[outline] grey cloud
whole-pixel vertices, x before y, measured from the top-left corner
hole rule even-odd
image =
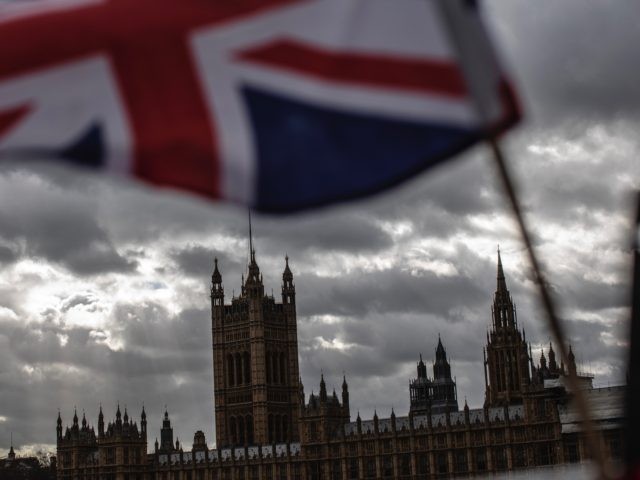
[[[88,275],[112,271],[127,272],[135,269],[136,263],[128,260],[120,255],[109,238],[107,232],[97,223],[95,205],[77,193],[58,191],[41,191],[40,180],[29,176],[14,174],[1,179],[4,184],[0,197],[0,232],[5,239],[14,242],[22,242],[26,245],[24,254],[31,257],[42,258],[61,264],[73,272],[82,275]]]
[[[19,258],[19,254],[15,249],[5,245],[0,245],[0,264],[9,264],[15,262]]]
[[[534,8],[525,0],[506,2],[491,0],[489,5],[487,18],[497,27],[498,37],[519,80],[528,105],[536,115],[543,116],[545,121],[555,121],[564,116],[613,118],[617,115],[639,116],[640,104],[637,94],[637,86],[640,80],[640,68],[637,63],[629,60],[636,56],[635,47],[640,40],[640,30],[637,25],[637,4],[632,0],[621,0],[613,6],[606,2],[574,0],[561,2],[541,2]]]
[[[208,280],[212,274],[214,262],[214,258],[218,258],[219,265],[224,271],[232,270],[236,271],[241,270],[242,267],[238,261],[222,251],[196,244],[189,244],[186,248],[178,249],[171,249],[170,254],[171,258],[175,261],[181,271],[191,276]]]
[[[98,300],[90,294],[77,294],[66,300],[61,307],[61,312],[66,312],[75,307],[80,305],[85,306],[92,305]]]
[[[153,432],[157,432],[164,406],[167,402],[177,434],[188,445],[194,431],[204,427],[210,444],[213,439],[210,332],[207,290],[214,254],[219,256],[228,299],[246,264],[247,210],[180,194],[170,195],[128,183],[119,183],[48,166],[35,166],[28,171],[4,166],[0,172],[0,245],[0,263],[9,266],[24,254],[42,266],[60,265],[85,278],[89,288],[119,294],[119,285],[134,279],[141,296],[158,284],[175,286],[172,309],[157,299],[117,304],[98,330],[57,324],[59,306],[41,308],[42,326],[2,320],[0,332],[0,414],[9,419],[0,425],[0,436],[14,430],[18,442],[55,442],[53,426],[59,405],[66,423],[78,404],[95,421],[99,401],[109,418],[118,400],[137,416],[144,400]],[[515,228],[498,222],[510,213],[486,149],[480,147],[397,188],[372,198],[291,217],[254,215],[254,232],[260,266],[268,289],[279,286],[285,252],[291,256],[297,290],[301,370],[307,393],[316,388],[322,368],[329,384],[339,385],[343,369],[350,381],[352,412],[388,414],[392,404],[399,415],[408,409],[408,379],[413,376],[418,353],[431,358],[440,332],[458,379],[460,399],[468,395],[470,406],[480,406],[484,389],[481,358],[495,282],[495,259],[486,257],[487,245],[504,245],[507,280],[529,340],[543,345],[549,336]],[[638,65],[629,62],[639,41],[634,2],[624,0],[613,6],[591,0],[547,1],[535,6],[528,0],[488,1],[488,10],[517,78],[526,109],[525,122],[504,141],[539,252],[549,272],[579,358],[608,366],[614,378],[624,378],[626,290],[628,286],[627,234],[632,211],[625,205],[627,192],[638,185]],[[34,284],[47,280],[30,271],[11,274],[16,283],[0,282],[0,304],[21,317]],[[349,273],[331,279],[316,275],[321,262],[330,255],[367,259],[371,264],[390,260],[394,267],[370,272],[352,268]],[[447,261],[458,273],[441,277],[427,271],[409,271],[412,260]],[[568,244],[554,236],[556,231],[592,237],[586,245]],[[530,153],[530,145],[554,146],[568,146],[558,155]],[[384,226],[404,221],[411,230],[394,238]],[[313,316],[338,316],[336,323],[326,324]],[[109,348],[107,338],[121,343],[121,349]],[[209,243],[213,235],[224,240],[214,245]],[[151,270],[153,278],[140,278]]]

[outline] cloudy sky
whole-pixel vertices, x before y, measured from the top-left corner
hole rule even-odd
[[[6,453],[11,431],[17,449],[55,448],[55,419],[60,408],[64,423],[70,423],[75,405],[95,425],[100,402],[111,419],[118,402],[138,418],[143,401],[149,415],[150,443],[158,434],[164,404],[168,406],[177,436],[190,446],[194,431],[202,428],[211,447],[214,440],[210,320],[208,293],[213,257],[218,256],[226,292],[238,292],[248,253],[246,210],[132,184],[118,183],[62,168],[0,164],[0,455]],[[419,352],[431,359],[440,333],[450,357],[461,404],[466,397],[473,408],[483,404],[484,384],[481,362],[496,273],[496,248],[499,243],[509,286],[536,357],[549,339],[520,242],[486,148],[478,147],[452,162],[377,197],[288,217],[254,216],[255,245],[268,292],[279,292],[285,252],[289,255],[297,289],[300,369],[307,393],[317,389],[321,368],[329,385],[339,387],[343,370],[350,383],[352,413],[388,415],[393,405],[399,415],[408,411],[408,386]],[[547,268],[581,368],[594,372],[596,385],[618,384],[624,381],[630,262],[629,238],[634,189],[640,188],[640,104],[637,47],[640,42],[639,6],[634,0],[603,2],[596,0],[491,0],[485,3],[489,19],[518,84],[527,120],[506,138],[505,147],[521,188],[523,203],[541,256]]]

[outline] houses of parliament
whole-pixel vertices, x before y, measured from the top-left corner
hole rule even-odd
[[[410,405],[408,414],[364,419],[352,415],[347,378],[343,378],[341,393],[329,392],[321,375],[318,394],[306,395],[299,375],[296,310],[296,288],[287,257],[282,276],[281,302],[266,294],[255,252],[252,248],[247,273],[242,282],[241,293],[226,304],[222,275],[216,259],[211,280],[211,306],[216,448],[209,448],[202,430],[195,432],[192,446],[174,441],[169,413],[165,411],[158,439],[150,446],[151,433],[143,407],[138,421],[118,407],[114,421],[106,424],[100,408],[96,430],[74,412],[71,426],[64,428],[60,413],[57,419],[57,475],[60,480],[279,480],[431,479],[470,476],[583,461],[589,458],[582,427],[563,378],[571,371],[576,372],[591,404],[600,445],[607,457],[618,458],[622,452],[622,387],[593,388],[591,376],[578,373],[572,349],[568,364],[558,363],[552,345],[534,362],[530,345],[520,327],[498,252],[497,284],[491,309],[491,324],[478,373],[485,377],[485,400],[482,408],[460,407],[457,389],[443,342],[439,338],[431,373],[420,355],[415,378],[408,386]]]

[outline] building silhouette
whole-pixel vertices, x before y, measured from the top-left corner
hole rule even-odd
[[[223,447],[237,445],[271,444],[275,442],[293,442],[299,439],[298,425],[299,407],[299,379],[295,293],[292,274],[286,257],[284,271],[282,275],[282,300],[279,304],[273,296],[265,296],[263,280],[252,248],[247,277],[243,279],[240,296],[232,298],[230,305],[225,305],[222,279],[216,259],[212,280],[211,294],[212,316],[216,444]]]
[[[341,393],[328,393],[323,372],[319,380],[319,389],[306,397],[298,366],[295,286],[287,257],[282,278],[282,302],[266,295],[255,252],[251,247],[247,277],[242,279],[241,294],[226,305],[221,271],[215,260],[211,290],[216,448],[209,448],[202,430],[195,433],[191,450],[186,450],[174,439],[168,412],[164,414],[160,436],[152,453],[147,453],[147,422],[143,407],[139,425],[117,409],[116,420],[105,427],[101,408],[97,436],[84,417],[80,426],[75,411],[72,426],[63,431],[61,416],[57,420],[58,479],[71,480],[221,480],[293,479],[297,480],[406,479],[431,479],[480,474],[584,461],[589,458],[581,423],[564,382],[567,372],[578,372],[572,348],[568,365],[557,364],[552,344],[536,365],[523,329],[518,324],[515,305],[508,290],[501,259],[498,252],[497,283],[491,310],[491,325],[484,351],[485,402],[482,408],[458,407],[457,388],[442,340],[438,338],[431,378],[420,354],[416,378],[409,383],[410,410],[406,416],[379,417],[376,411],[372,419],[361,419],[359,412],[352,422],[347,379],[343,376]],[[608,458],[617,459],[622,454],[623,387],[593,388],[591,375],[578,374],[594,413],[594,421],[602,448]]]
[[[451,375],[451,368],[447,358],[446,351],[439,336],[435,357],[436,359],[433,365],[433,379],[428,379],[426,366],[423,361],[421,353],[417,368],[417,378],[410,382],[410,412],[415,415],[427,414],[429,411],[433,414],[438,414],[458,411],[457,390],[456,384]]]

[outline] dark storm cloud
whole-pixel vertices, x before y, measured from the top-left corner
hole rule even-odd
[[[227,270],[240,271],[243,267],[236,259],[231,257],[224,252],[200,245],[195,244],[191,244],[186,247],[181,249],[171,249],[169,255],[176,263],[179,269],[184,273],[194,277],[206,279],[210,278],[214,265],[214,258],[217,258],[221,269]]]
[[[262,246],[266,240],[269,253],[281,255],[283,246],[282,238],[286,239],[286,248],[307,255],[313,252],[327,252],[331,251],[371,253],[389,247],[393,244],[392,238],[379,226],[379,218],[367,214],[351,211],[347,213],[333,212],[328,213],[318,212],[315,216],[303,215],[296,216],[286,220],[275,217],[262,217],[256,219],[257,244]]]
[[[25,244],[24,255],[43,259],[60,264],[79,275],[87,275],[111,272],[129,272],[135,270],[136,262],[128,260],[119,254],[104,228],[96,222],[96,207],[94,202],[84,198],[76,192],[66,192],[56,189],[43,189],[43,179],[32,175],[15,173],[3,178],[3,187],[0,193],[0,236],[11,242]]]
[[[421,312],[445,315],[454,306],[458,305],[461,297],[471,306],[484,299],[482,291],[467,278],[458,276],[451,277],[439,276],[431,272],[415,275],[394,268],[377,272],[357,272],[336,278],[300,276],[296,278],[299,294],[299,313],[303,315],[333,314],[342,315],[361,315],[373,311],[382,313],[405,312]]]
[[[0,264],[7,264],[15,262],[19,257],[19,253],[18,255],[17,249],[4,245],[0,245]]]
[[[637,23],[638,9],[635,0],[621,0],[614,3],[593,0],[543,1],[533,5],[526,0],[508,1],[488,1],[488,18],[497,28],[499,38],[520,83],[529,108],[546,121],[555,121],[568,116],[610,119],[618,115],[637,117],[640,112],[640,100],[637,94],[637,86],[640,82],[640,65],[633,60],[637,55],[636,46],[640,41],[640,29]]]
[[[144,349],[149,349],[156,355],[162,356],[166,353],[173,352],[177,355],[183,353],[187,356],[196,352],[195,360],[200,359],[202,351],[208,352],[207,343],[201,340],[210,335],[210,312],[204,302],[201,308],[191,308],[183,310],[176,316],[172,316],[161,304],[147,302],[142,304],[130,304],[118,305],[114,310],[113,316],[115,321],[113,326],[128,347],[133,350]],[[189,367],[209,369],[208,365],[195,364]]]
[[[247,214],[244,208],[206,202],[183,194],[172,195],[41,164],[25,170],[3,165],[0,177],[0,262],[4,267],[27,255],[41,265],[60,265],[85,278],[88,291],[118,292],[120,282],[143,294],[155,285],[175,288],[178,314],[158,300],[121,301],[103,316],[104,325],[93,328],[66,325],[65,313],[92,302],[84,289],[37,309],[43,325],[27,324],[21,313],[29,307],[28,293],[47,278],[21,271],[0,284],[0,340],[0,414],[9,420],[0,424],[0,437],[14,430],[17,443],[55,442],[54,428],[58,405],[67,424],[77,404],[94,424],[101,401],[108,419],[113,416],[118,401],[137,417],[144,400],[154,440],[166,402],[178,436],[188,445],[195,429],[204,428],[210,445],[213,440],[210,321],[207,293],[214,255],[219,258],[228,300],[247,262]],[[440,332],[458,381],[460,399],[468,395],[470,407],[482,405],[484,385],[481,361],[495,280],[495,257],[486,255],[486,244],[512,245],[503,254],[508,286],[518,307],[518,321],[534,344],[545,344],[549,336],[527,265],[514,229],[501,220],[511,215],[486,149],[480,147],[397,188],[369,199],[289,217],[254,215],[254,238],[267,289],[279,289],[284,253],[289,253],[297,290],[300,366],[307,393],[316,388],[322,368],[328,383],[339,388],[344,370],[350,383],[352,412],[389,414],[391,404],[399,415],[408,410],[408,384],[420,351],[429,364]],[[624,378],[625,314],[628,260],[622,245],[625,212],[621,193],[637,185],[638,73],[635,50],[640,41],[635,2],[566,1],[488,0],[488,12],[519,85],[526,111],[525,121],[505,141],[537,247],[551,277],[579,362],[607,365],[615,378]],[[455,271],[440,276],[418,265],[418,261],[447,263]],[[334,278],[320,276],[328,259],[341,263]],[[576,237],[568,246],[549,227]],[[407,232],[391,233],[398,222],[406,222]],[[361,268],[353,259],[385,267]],[[152,265],[156,258],[170,259],[165,265]]]
[[[147,306],[156,315],[126,315],[132,322],[125,327],[126,337],[132,340],[131,347],[123,350],[113,350],[103,343],[95,331],[83,327],[41,326],[29,325],[16,321],[4,322],[0,334],[0,361],[3,366],[3,381],[0,385],[0,415],[7,417],[7,422],[0,424],[0,433],[11,430],[17,433],[14,437],[18,446],[22,443],[55,443],[55,406],[61,407],[64,420],[70,423],[74,404],[81,410],[86,407],[89,421],[95,423],[98,403],[113,406],[113,411],[105,410],[107,418],[114,414],[116,401],[130,406],[129,413],[138,416],[141,404],[145,403],[150,423],[150,432],[157,432],[162,405],[190,405],[190,412],[200,412],[200,418],[206,418],[204,410],[209,411],[205,398],[210,398],[210,352],[206,342],[200,342],[195,350],[188,339],[208,333],[208,328],[201,332],[195,326],[199,317],[198,312],[186,311],[173,318],[161,315],[155,307]],[[154,344],[154,329],[165,329],[171,337],[177,338],[176,342],[163,341],[160,345]],[[193,432],[198,425],[197,420],[187,420],[184,414],[183,422]],[[149,331],[148,341],[140,341],[139,335]],[[144,328],[139,324],[144,321],[148,325]]]

